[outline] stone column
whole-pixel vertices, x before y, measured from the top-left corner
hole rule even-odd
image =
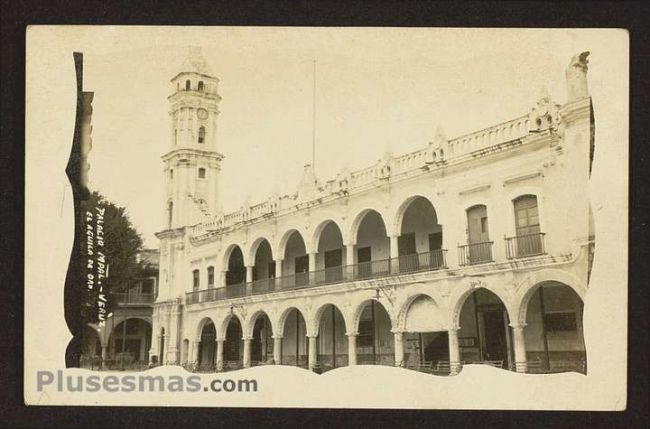
[[[316,269],[316,258],[317,252],[312,252],[314,253],[309,253],[309,284],[312,285],[316,283],[315,273]]]
[[[194,364],[195,362],[198,366],[198,364],[200,360],[200,356],[199,354],[201,341],[197,341],[199,340],[193,342],[193,346],[191,358],[191,362],[190,363]]]
[[[170,318],[170,328],[168,336],[169,340],[167,347],[167,360],[168,364],[175,365],[179,364],[178,335],[179,334],[178,329],[178,321],[180,313],[176,303],[171,311]]]
[[[460,352],[459,348],[458,339],[458,328],[453,328],[448,330],[448,339],[450,370],[450,375],[455,375],[459,373],[461,368]]]
[[[160,350],[159,363],[161,365],[166,365],[168,360],[167,357],[167,351],[169,346],[168,343],[168,335],[166,334],[163,334],[159,335],[159,344],[162,344],[162,350]]]
[[[308,367],[311,371],[312,370],[314,369],[317,363],[317,356],[316,352],[317,346],[317,336],[309,336],[309,341],[308,348],[309,346],[308,355]]]
[[[223,270],[220,274],[220,282],[219,286],[222,287],[226,287],[226,282],[227,270]]]
[[[395,362],[395,366],[400,367],[404,365],[404,360],[403,337],[403,331],[393,331],[394,337],[394,346]]]
[[[513,331],[514,352],[515,366],[516,371],[522,373],[527,373],[527,364],[526,349],[524,331],[525,324],[517,324],[515,325],[511,324]]]
[[[244,343],[243,362],[243,367],[246,368],[251,367],[251,344],[252,338],[250,337],[244,337],[243,339]]]
[[[225,339],[217,339],[216,341],[217,345],[216,360],[216,370],[219,371],[223,371],[223,352]]]
[[[345,274],[348,280],[353,280],[354,278],[355,253],[356,248],[356,244],[346,244],[346,263],[347,271]]]
[[[281,259],[276,259],[275,262],[275,275],[274,290],[278,290],[282,288],[281,280],[277,280],[282,277],[282,266],[283,260]]]
[[[273,336],[274,343],[273,348],[273,354],[274,364],[278,365],[281,364],[282,352],[282,336]]]
[[[253,267],[252,265],[250,266],[246,266],[246,283],[251,283],[253,280]]]
[[[349,333],[351,334],[347,334],[348,338],[348,354],[349,356],[348,361],[348,366],[357,365],[356,341],[358,333]]]
[[[390,245],[391,273],[395,273],[399,272],[399,250],[398,241],[399,235],[390,235]]]

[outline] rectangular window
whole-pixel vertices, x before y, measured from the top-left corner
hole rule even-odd
[[[154,290],[154,284],[155,280],[153,279],[147,279],[142,282],[141,291],[142,294],[153,294]]]
[[[372,261],[371,260],[371,247],[364,247],[362,248],[358,248],[357,253],[357,258],[359,264],[363,263]]]
[[[577,331],[577,320],[575,312],[556,312],[552,313],[544,313],[544,323],[546,331],[550,332],[573,331]]]
[[[208,276],[208,288],[213,288],[214,286],[214,267],[210,266],[207,270]]]
[[[193,288],[194,290],[198,290],[200,286],[199,270],[197,269],[198,270],[193,270]]]
[[[206,177],[206,172],[205,168],[199,168],[198,171],[198,177],[202,179]]]
[[[442,238],[443,240],[442,232],[435,232],[437,233],[433,233],[429,234],[429,249],[430,251],[443,249],[442,248]]]
[[[514,205],[516,226],[516,236],[522,236],[532,234],[536,234],[540,232],[539,217],[537,201],[537,197],[533,195],[525,195],[518,198],[514,201]]]
[[[296,274],[300,273],[304,273],[309,271],[309,258],[308,254],[303,256],[297,257],[295,259],[295,272]]]

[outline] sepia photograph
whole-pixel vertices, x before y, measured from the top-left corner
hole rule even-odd
[[[626,406],[627,290],[628,37],[622,30],[546,29],[31,26],[27,31],[25,338],[25,401],[31,405],[172,405],[189,406],[466,409],[618,410]]]

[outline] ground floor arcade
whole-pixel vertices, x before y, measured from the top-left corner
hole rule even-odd
[[[197,322],[194,336],[189,322],[180,342],[179,363],[201,371],[221,371],[266,364],[292,365],[322,372],[348,365],[392,365],[439,374],[455,374],[466,364],[484,364],[520,372],[542,373],[570,371],[586,372],[586,359],[582,321],[583,304],[580,297],[573,288],[559,282],[547,281],[535,285],[522,295],[520,306],[513,305],[512,300],[502,300],[504,294],[486,287],[475,287],[458,296],[457,303],[444,306],[430,294],[418,293],[398,304],[399,298],[378,287],[374,295],[359,304],[338,301],[315,306],[290,306],[280,311],[265,310],[264,306],[233,305],[222,318],[205,314]],[[165,335],[163,331],[155,338],[160,355],[166,355]]]

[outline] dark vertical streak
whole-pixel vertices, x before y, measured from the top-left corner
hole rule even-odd
[[[81,308],[81,299],[80,292],[84,282],[80,251],[81,235],[81,200],[86,196],[80,179],[81,139],[81,123],[83,108],[83,54],[76,51],[73,55],[76,75],[77,100],[74,133],[70,155],[65,171],[71,185],[74,202],[74,220],[75,224],[73,245],[65,283],[64,298],[64,313],[66,322],[73,337],[66,348],[65,359],[66,367],[79,367],[82,343],[81,332],[82,327]]]

